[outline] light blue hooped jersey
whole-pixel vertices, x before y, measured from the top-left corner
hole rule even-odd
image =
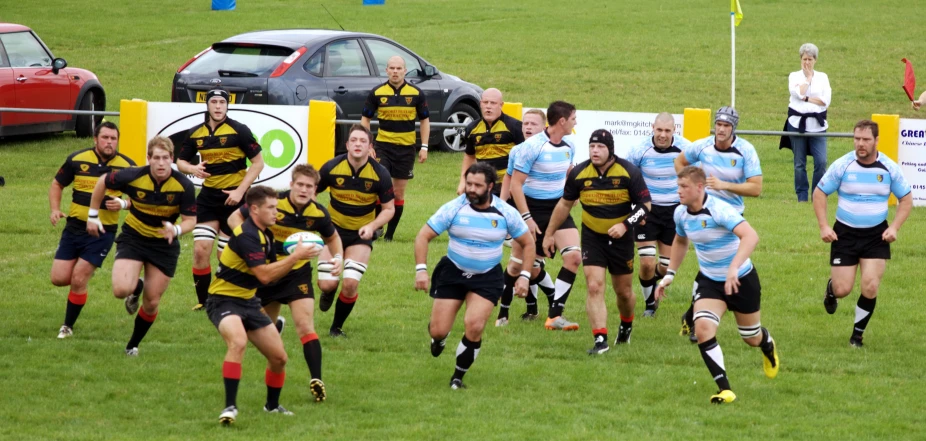
[[[449,241],[447,256],[461,271],[476,274],[486,273],[499,264],[501,260],[503,243],[507,235],[516,238],[527,232],[527,227],[517,210],[493,195],[491,205],[485,210],[475,209],[464,194],[445,204],[427,221],[427,225],[438,235],[448,231]]]
[[[571,137],[564,137],[558,145],[551,143],[546,131],[533,136],[512,150],[513,166],[514,171],[519,171],[527,175],[523,188],[524,195],[534,199],[547,200],[558,199],[562,197],[567,173],[575,156],[575,145]]]
[[[630,149],[627,160],[640,169],[651,196],[653,205],[666,206],[679,204],[677,177],[674,165],[675,158],[691,145],[690,141],[681,136],[676,134],[670,147],[664,149],[656,148],[651,137]]]
[[[694,245],[701,273],[712,280],[722,282],[726,280],[726,273],[731,264],[740,244],[740,238],[733,233],[733,229],[745,220],[741,214],[733,207],[722,200],[708,194],[701,210],[696,213],[689,212],[687,206],[681,205],[676,208],[674,215],[676,226],[676,233],[680,236],[688,238]],[[743,264],[738,268],[738,277],[743,277],[753,269],[751,259],[747,258]]]
[[[879,152],[876,161],[868,166],[858,162],[856,154],[853,150],[835,161],[827,170],[816,187],[828,195],[838,191],[838,206],[835,218],[845,225],[856,228],[870,228],[878,225],[887,219],[889,197],[892,192],[898,199],[910,194],[911,188],[898,165],[888,157]]]
[[[692,143],[684,152],[686,160],[691,164],[699,162],[706,175],[714,177],[727,182],[740,183],[745,183],[748,178],[762,175],[759,158],[752,144],[738,136],[734,140],[730,148],[722,151],[715,149],[715,136],[710,136]],[[730,204],[740,213],[744,212],[745,208],[742,196],[733,193],[725,190],[716,190],[708,188],[707,193]]]

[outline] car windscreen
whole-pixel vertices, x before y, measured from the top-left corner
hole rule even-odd
[[[217,45],[213,45],[213,50],[207,52],[185,69],[189,74],[218,74],[235,76],[239,75],[252,76],[267,76],[287,57],[294,52],[291,49],[277,46],[235,45]]]

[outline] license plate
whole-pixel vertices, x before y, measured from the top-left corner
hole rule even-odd
[[[196,102],[201,103],[207,102],[206,101],[206,95],[209,91],[198,91],[196,94]],[[230,103],[235,103],[236,101],[236,94],[234,93],[230,93]]]

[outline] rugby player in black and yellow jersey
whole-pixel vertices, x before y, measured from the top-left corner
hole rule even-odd
[[[358,285],[367,267],[372,248],[373,233],[391,219],[394,213],[393,188],[389,173],[383,166],[370,158],[371,134],[367,128],[355,124],[350,130],[347,145],[347,153],[328,161],[320,170],[320,180],[316,191],[320,193],[328,189],[331,195],[328,209],[344,248],[344,267],[343,274],[344,284],[337,301],[337,305],[329,334],[334,337],[345,336],[341,328],[351,312],[358,297]],[[338,277],[319,265],[318,283],[321,293],[319,307],[322,312],[327,311],[331,306],[338,287]],[[334,252],[327,246],[321,256],[319,261],[330,261]],[[378,200],[381,204],[381,211],[377,215],[374,208]]]
[[[380,122],[375,142],[375,159],[386,168],[391,177],[395,195],[394,205],[396,214],[391,218],[383,240],[391,241],[404,210],[405,194],[408,181],[413,178],[416,142],[415,119],[420,120],[421,143],[418,157],[419,163],[425,163],[428,153],[428,142],[430,134],[429,111],[425,94],[421,89],[405,81],[406,69],[405,60],[399,56],[393,56],[387,62],[388,81],[374,88],[370,93],[365,103],[360,124],[370,130],[370,120],[375,117]]]
[[[107,193],[104,211],[99,214],[102,223],[108,228],[108,232],[96,238],[86,234],[86,223],[91,194],[98,178],[108,172],[136,165],[132,160],[118,152],[119,130],[113,122],[104,122],[96,127],[94,135],[94,147],[80,150],[68,156],[52,181],[49,192],[49,201],[51,209],[50,221],[54,227],[66,215],[67,221],[57,249],[51,271],[51,283],[56,286],[70,286],[64,322],[59,331],[58,339],[70,337],[73,333],[72,329],[87,299],[88,283],[97,268],[101,266],[112,246],[119,217],[118,211],[129,206],[121,197],[121,192],[115,191]],[[63,189],[74,183],[71,205],[67,214],[60,210]]]
[[[492,165],[498,172],[497,180],[499,184],[493,188],[493,192],[496,196],[500,195],[502,181],[506,174],[510,152],[514,146],[522,143],[525,139],[522,133],[522,123],[516,119],[504,114],[502,110],[504,104],[502,94],[498,89],[490,88],[483,92],[480,103],[481,113],[482,118],[469,124],[465,130],[465,149],[462,165],[461,178],[457,190],[458,195],[463,194],[465,187],[465,173],[474,162],[486,162]]]
[[[563,196],[555,208],[544,237],[543,246],[547,252],[555,252],[553,233],[566,218],[577,199],[582,203],[582,257],[588,292],[586,307],[594,338],[594,347],[587,352],[593,355],[608,352],[607,313],[604,291],[606,287],[605,270],[610,273],[617,300],[621,323],[615,344],[628,343],[631,335],[635,301],[632,289],[634,246],[631,228],[642,223],[650,208],[650,194],[640,171],[629,162],[614,155],[614,139],[608,130],[599,129],[592,133],[589,143],[589,159],[575,166],[567,176]]]
[[[331,261],[319,263],[319,267],[325,267],[327,272],[336,277],[341,273],[342,247],[340,238],[332,223],[328,211],[314,200],[319,174],[310,164],[299,164],[293,170],[289,191],[281,192],[278,196],[276,222],[268,227],[275,237],[273,244],[277,257],[285,256],[284,241],[291,235],[298,232],[318,232],[325,241],[326,246],[335,253]],[[275,283],[259,287],[256,294],[260,298],[262,307],[273,322],[278,321],[281,304],[289,305],[298,335],[303,346],[303,354],[311,374],[310,387],[316,402],[324,401],[326,396],[325,386],[322,380],[322,348],[314,327],[314,294],[312,286],[312,267],[309,261],[297,262],[288,274]],[[234,229],[250,217],[250,209],[246,204],[228,219],[229,226]],[[278,324],[278,328],[282,333],[282,327]]]
[[[117,248],[112,273],[113,296],[125,300],[127,312],[132,315],[137,311],[132,335],[125,349],[127,356],[138,356],[138,346],[157,317],[160,299],[174,274],[180,251],[179,235],[192,230],[196,220],[195,188],[191,181],[181,173],[171,168],[173,161],[173,145],[169,138],[156,136],[147,145],[147,166],[130,168],[112,172],[100,178],[94,188],[89,207],[86,229],[90,235],[96,237],[106,233],[106,228],[101,222],[98,211],[107,190],[121,191],[133,201],[123,225],[122,231],[116,240]],[[139,309],[139,296],[143,292],[141,309]],[[144,269],[144,282],[138,277]],[[182,219],[180,223],[174,224],[178,217]]]
[[[210,284],[206,308],[208,316],[228,345],[223,366],[223,375],[225,387],[226,405],[219,418],[222,424],[234,423],[238,413],[236,405],[237,390],[241,375],[241,366],[248,340],[268,359],[265,381],[267,388],[267,401],[263,409],[267,412],[293,415],[279,404],[280,393],[285,381],[285,366],[287,358],[280,336],[268,316],[261,311],[261,301],[256,295],[258,287],[272,283],[289,274],[294,266],[318,255],[320,248],[312,244],[300,244],[285,258],[277,260],[274,248],[274,233],[268,228],[277,222],[277,192],[265,186],[255,186],[249,190],[246,197],[250,217],[234,229],[227,248],[221,255],[215,280]]]
[[[245,192],[256,179],[264,166],[261,147],[248,127],[227,117],[229,93],[222,89],[213,89],[206,94],[207,110],[204,123],[191,128],[177,155],[177,166],[180,171],[204,180],[197,201],[197,224],[194,230],[193,280],[198,302],[193,309],[200,310],[205,302],[212,276],[210,260],[215,239],[218,234],[217,259],[221,254],[231,232],[227,224],[227,218],[242,205]],[[197,165],[192,164],[198,152],[201,159]],[[250,169],[246,164],[249,159],[251,163]]]

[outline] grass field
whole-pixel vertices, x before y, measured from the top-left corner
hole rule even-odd
[[[70,341],[54,339],[63,317],[67,289],[52,287],[47,278],[60,230],[48,223],[47,188],[66,154],[90,144],[66,134],[0,140],[0,173],[6,180],[0,199],[0,439],[396,439],[922,439],[925,428],[923,363],[926,346],[919,333],[926,301],[922,298],[925,221],[916,209],[901,232],[883,283],[881,302],[867,332],[863,351],[847,347],[857,292],[843,302],[835,316],[825,314],[821,305],[829,249],[820,240],[811,208],[793,201],[791,153],[777,151],[777,138],[750,138],[761,156],[765,183],[762,197],[747,201],[749,220],[762,238],[753,258],[764,282],[763,321],[779,343],[783,370],[775,381],[763,377],[759,352],[742,344],[729,315],[718,333],[738,402],[718,409],[707,402],[715,387],[695,347],[676,334],[696,267],[691,253],[656,320],[637,320],[632,343],[593,359],[584,354],[592,342],[584,309],[585,280],[579,276],[566,315],[583,326],[577,334],[551,333],[536,323],[487,328],[482,351],[466,378],[469,390],[454,394],[446,388],[453,366],[452,350],[437,360],[429,356],[425,329],[431,305],[427,295],[413,291],[412,238],[429,215],[454,194],[460,156],[435,153],[416,173],[396,243],[377,243],[357,306],[346,325],[347,341],[322,337],[329,401],[319,406],[309,401],[308,373],[292,328],[283,336],[291,359],[282,401],[296,417],[264,416],[263,357],[249,349],[239,395],[239,424],[227,431],[215,424],[222,402],[221,362],[225,346],[203,314],[188,311],[195,301],[189,271],[193,243],[186,237],[177,276],[162,301],[160,317],[142,344],[140,358],[126,358],[122,351],[133,322],[110,294],[111,259],[90,283],[90,296]],[[718,108],[729,100],[729,20],[725,1],[669,0],[660,2],[434,1],[389,1],[387,7],[363,8],[356,0],[325,3],[345,28],[382,34],[402,42],[442,69],[485,87],[500,87],[508,100],[540,106],[564,98],[584,109],[679,113],[685,107]],[[830,115],[832,131],[849,131],[856,120],[877,112],[914,116],[900,89],[902,56],[919,63],[926,34],[916,5],[906,2],[743,0],[745,19],[737,31],[738,106],[742,129],[780,129],[786,108],[786,74],[799,68],[797,48],[809,40],[821,48],[817,69],[829,74],[834,91]],[[210,13],[208,1],[75,2],[50,0],[3,7],[3,20],[31,26],[68,64],[94,70],[108,91],[110,111],[122,97],[167,101],[173,71],[191,56],[213,42],[247,30],[294,27],[336,27],[317,1],[239,0],[237,12]],[[852,147],[848,140],[830,140],[829,157],[834,160]],[[444,252],[445,237],[431,246],[431,266]],[[317,314],[317,329],[328,330],[332,313]],[[463,329],[457,325],[447,343],[454,349]],[[610,299],[612,339],[618,322]],[[512,316],[523,313],[523,302],[514,302]]]

